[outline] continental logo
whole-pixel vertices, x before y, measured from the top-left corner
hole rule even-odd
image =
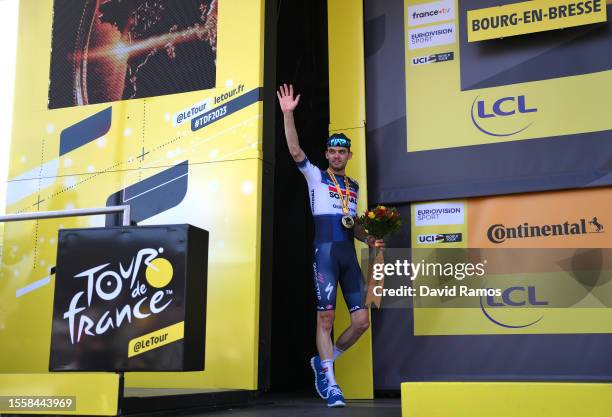
[[[576,222],[571,222],[567,221],[559,224],[533,225],[526,223],[513,227],[507,227],[502,224],[494,224],[489,227],[487,231],[487,237],[492,243],[499,244],[504,242],[509,239],[522,239],[542,237],[583,235],[589,233],[603,233],[605,228],[598,220],[596,216],[589,220],[581,219]]]
[[[468,11],[468,42],[478,41],[564,28],[607,21],[605,0],[567,0],[563,1],[543,0],[529,1],[500,6]]]

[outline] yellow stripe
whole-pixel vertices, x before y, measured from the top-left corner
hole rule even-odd
[[[184,338],[184,321],[175,324],[135,338],[130,341],[128,347],[128,357],[132,357],[179,340]]]

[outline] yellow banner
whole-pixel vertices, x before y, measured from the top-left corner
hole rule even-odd
[[[605,0],[573,0],[569,1],[549,0],[535,0],[502,6],[467,11],[468,42],[472,42],[551,30],[603,22],[607,20]]]
[[[184,338],[184,321],[183,321],[133,339],[129,342],[128,349],[128,357],[132,357],[179,340]]]

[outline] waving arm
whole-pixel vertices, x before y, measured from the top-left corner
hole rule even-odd
[[[299,144],[299,140],[294,120],[293,113],[299,102],[300,97],[299,93],[294,99],[293,85],[285,85],[280,86],[277,95],[281,109],[283,113],[285,134],[289,151],[295,162],[302,162],[306,157]]]

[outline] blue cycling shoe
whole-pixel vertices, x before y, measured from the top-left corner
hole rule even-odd
[[[315,377],[315,388],[319,396],[323,399],[327,399],[328,382],[324,371],[321,362],[319,355],[312,357],[310,361],[311,367],[314,373]]]
[[[328,391],[327,402],[327,407],[342,407],[346,406],[345,400],[341,391],[338,385],[334,385],[329,387]]]

